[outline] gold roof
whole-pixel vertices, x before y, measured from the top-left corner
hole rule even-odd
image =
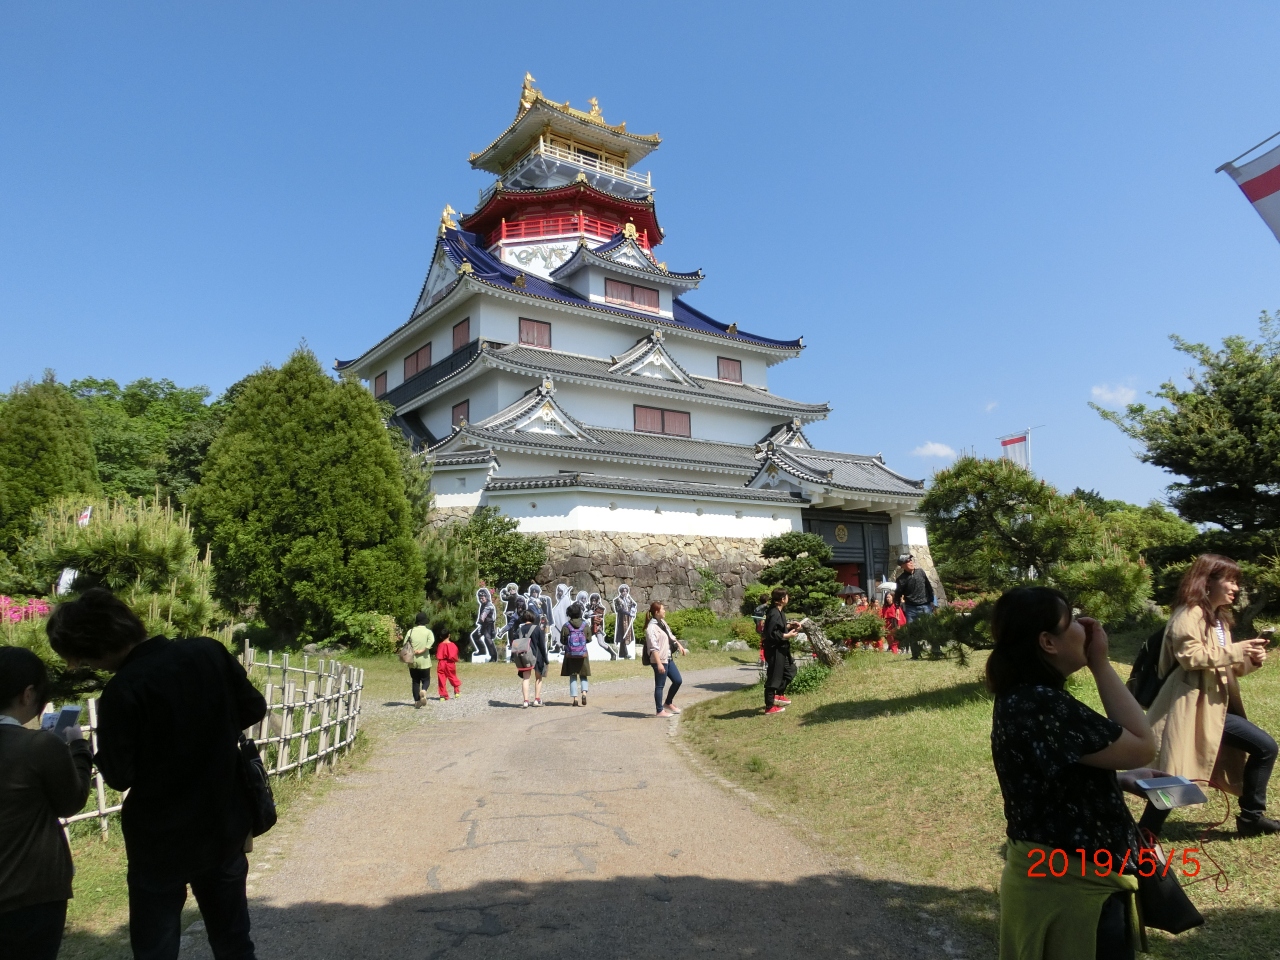
[[[585,111],[571,107],[568,101],[561,103],[551,100],[533,86],[535,81],[531,74],[526,73],[522,86],[518,110],[515,120],[485,149],[468,157],[474,166],[500,173],[503,164],[515,158],[540,131],[547,122],[554,126],[557,118],[564,118],[574,122],[565,130],[573,130],[573,136],[583,140],[596,140],[600,147],[625,155],[629,164],[641,159],[661,143],[659,134],[640,135],[627,131],[626,123],[608,124],[595,97],[589,99],[590,109]],[[537,115],[542,115],[543,123],[537,123]]]

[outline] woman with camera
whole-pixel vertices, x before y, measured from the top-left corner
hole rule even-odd
[[[1154,771],[1132,769],[1151,762],[1156,744],[1141,708],[1109,663],[1107,635],[1095,620],[1075,617],[1065,595],[1045,587],[1021,587],[1006,592],[996,604],[992,624],[994,647],[986,665],[987,685],[995,697],[991,738],[993,761],[1004,799],[1008,844],[1001,884],[1000,960],[1026,960],[1089,954],[1080,932],[1093,930],[1098,960],[1134,957],[1132,893],[1137,889],[1138,833],[1121,791]],[[1067,678],[1085,666],[1092,673],[1106,716],[1093,710],[1066,691]],[[1068,869],[1059,876],[1050,868],[1062,850],[1074,868],[1079,857],[1088,868]]]
[[[1159,746],[1157,765],[1171,774],[1214,783],[1239,798],[1238,833],[1245,837],[1280,833],[1280,821],[1265,816],[1267,785],[1277,757],[1277,741],[1246,718],[1237,680],[1265,663],[1267,642],[1261,638],[1233,642],[1231,608],[1238,593],[1239,566],[1221,555],[1207,554],[1197,558],[1182,579],[1161,648],[1158,671],[1164,682],[1147,715]],[[1168,814],[1148,804],[1139,825],[1158,836]]]

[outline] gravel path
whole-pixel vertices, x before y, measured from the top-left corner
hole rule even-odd
[[[678,721],[652,718],[652,682],[643,678],[594,684],[586,708],[569,708],[564,692],[552,689],[560,704],[526,710],[510,704],[511,683],[465,691],[463,699],[406,712],[414,721],[378,737],[372,756],[324,795],[264,837],[252,857],[250,899],[259,957],[316,960],[332,958],[662,958],[716,955],[753,958],[912,957],[956,955],[942,940],[906,931],[880,907],[893,888],[831,866],[775,819],[753,812],[750,794],[727,788],[698,770],[674,744]],[[733,666],[687,673],[678,702],[689,703],[756,680],[755,666]],[[183,958],[210,956],[198,923],[184,938]]]

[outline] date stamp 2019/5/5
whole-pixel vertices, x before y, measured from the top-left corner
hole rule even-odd
[[[1087,876],[1090,869],[1096,877],[1108,877],[1112,872],[1124,873],[1130,862],[1131,851],[1126,851],[1123,858],[1119,860],[1107,849],[1094,850],[1091,858],[1087,849],[1079,848],[1069,852],[1061,848],[1033,848],[1026,854],[1031,862],[1026,875],[1033,878],[1064,877],[1069,871],[1075,874],[1078,862],[1079,877]],[[1179,850],[1175,848],[1168,851],[1166,858],[1162,864],[1153,849],[1145,848],[1139,850],[1135,866],[1138,874],[1143,877],[1166,876],[1179,858]],[[1181,848],[1180,869],[1185,877],[1192,878],[1200,875],[1201,863],[1195,855],[1201,852],[1199,847]]]

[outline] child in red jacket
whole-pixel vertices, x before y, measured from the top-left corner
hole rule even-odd
[[[449,628],[445,627],[437,631],[439,639],[434,651],[437,661],[437,675],[439,696],[443,700],[449,700],[446,684],[446,680],[452,686],[455,696],[460,696],[461,683],[457,675],[456,666],[459,655],[458,647],[451,641]]]

